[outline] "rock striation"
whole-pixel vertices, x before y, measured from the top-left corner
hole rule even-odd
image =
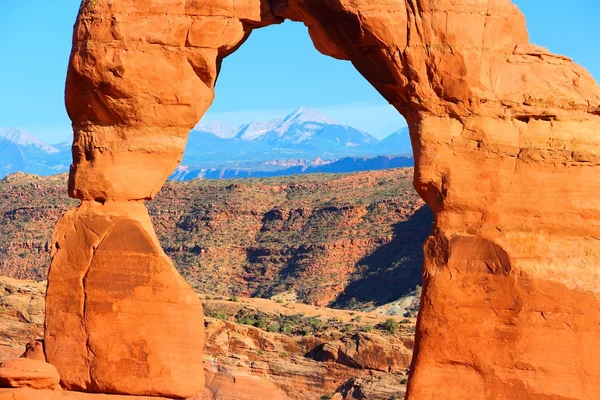
[[[75,26],[73,49],[67,78],[66,105],[75,129],[69,195],[82,200],[82,207],[65,215],[55,230],[56,249],[49,277],[46,330],[47,356],[58,367],[64,385],[74,388],[137,394],[164,394],[164,386],[181,397],[193,389],[184,376],[157,371],[176,371],[184,348],[194,353],[188,367],[201,370],[201,347],[188,347],[200,335],[201,309],[187,298],[188,289],[169,266],[154,238],[142,201],[153,197],[181,159],[187,134],[211,104],[222,59],[242,45],[252,30],[288,19],[305,23],[318,51],[350,62],[408,121],[416,160],[414,186],[435,213],[435,228],[425,247],[424,284],[408,399],[572,398],[591,399],[600,398],[599,330],[598,267],[600,260],[600,179],[600,88],[588,72],[568,59],[529,43],[524,17],[510,0],[341,0],[207,1],[185,0],[85,0]],[[181,315],[174,337],[159,331],[150,333],[118,317],[138,300],[151,301],[156,290],[156,305],[168,304]],[[160,306],[152,317],[140,310],[130,314],[132,320],[167,325],[174,320]],[[117,373],[105,362],[118,351],[131,367]],[[169,340],[170,358],[162,357],[158,339]]]
[[[54,389],[59,388],[59,382],[60,378],[57,369],[52,365],[44,361],[27,358],[19,358],[2,362],[0,365],[0,388],[21,388],[44,389]]]

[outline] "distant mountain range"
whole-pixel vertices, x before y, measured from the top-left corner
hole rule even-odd
[[[199,169],[219,169],[236,164],[259,163],[272,160],[287,160],[291,159],[312,160],[318,158],[326,160],[335,160],[348,157],[370,157],[382,155],[410,155],[412,151],[407,128],[401,129],[381,141],[364,131],[339,123],[316,110],[309,107],[301,107],[282,119],[254,122],[240,126],[234,126],[212,121],[202,122],[190,133],[187,150],[181,165],[201,167]]]
[[[179,166],[171,176],[172,180],[184,181],[198,178],[213,179],[256,178],[276,177],[294,175],[317,173],[346,173],[414,166],[413,156],[377,156],[375,157],[346,157],[330,162],[317,159],[312,161],[296,160],[276,162],[268,162],[259,166],[242,168],[233,168],[195,169],[189,166]],[[280,168],[264,168],[275,164]],[[294,164],[286,167],[285,165]]]
[[[50,175],[62,172],[67,171],[71,162],[71,148],[70,143],[66,145],[62,144],[52,146],[18,128],[0,128],[0,177],[16,172],[25,172],[40,175]]]
[[[243,177],[249,176],[260,177],[319,172],[349,172],[412,165],[410,140],[407,128],[399,130],[381,141],[366,132],[337,122],[316,110],[309,107],[301,107],[284,118],[267,121],[255,121],[238,127],[214,121],[202,121],[190,133],[183,161],[171,179],[185,180],[197,177],[212,178]],[[50,145],[18,128],[0,128],[0,177],[18,171],[41,175],[50,175],[67,171],[71,162],[71,143],[67,142],[54,145]]]

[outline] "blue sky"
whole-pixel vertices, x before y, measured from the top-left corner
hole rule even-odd
[[[237,52],[225,60],[216,91],[216,100],[204,119],[216,119],[235,124],[279,117],[300,106],[312,106],[340,121],[365,130],[381,138],[402,127],[405,123],[398,114],[354,69],[350,63],[323,56],[315,50],[303,25],[287,22],[281,25],[257,30]],[[10,0],[0,2],[0,91],[0,127],[19,126],[51,143],[62,141],[70,136],[70,124],[64,109],[63,97],[65,76],[71,41],[72,27],[81,0]],[[515,0],[527,17],[532,42],[548,48],[554,52],[567,55],[586,67],[598,81],[600,77],[600,53],[597,41],[600,36],[600,3],[596,0]]]

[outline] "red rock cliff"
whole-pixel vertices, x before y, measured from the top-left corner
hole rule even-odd
[[[568,59],[529,44],[524,17],[509,0],[276,0],[271,3],[263,0],[85,0],[78,16],[65,96],[75,135],[69,194],[84,201],[80,208],[65,215],[55,231],[56,250],[49,278],[46,331],[49,361],[57,365],[64,384],[71,388],[141,394],[185,395],[195,389],[177,369],[180,351],[199,340],[201,310],[158,246],[142,202],[153,197],[180,160],[188,133],[211,104],[221,60],[243,43],[253,29],[289,19],[304,22],[319,52],[349,61],[409,122],[416,161],[414,186],[436,214],[435,231],[427,242],[422,307],[407,399],[600,398],[600,371],[598,275],[596,269],[600,262],[600,145],[600,88],[586,71]],[[181,313],[176,338],[157,331],[175,351],[173,359],[162,358],[157,336],[141,334],[137,322],[114,324],[122,313],[151,299],[172,304]],[[131,312],[132,321],[148,321],[154,327],[171,321],[165,308],[157,313]],[[123,356],[134,367],[130,376],[117,376],[104,361]],[[168,365],[169,393],[143,376]],[[200,344],[185,368],[201,372]],[[116,338],[106,347],[107,335]]]

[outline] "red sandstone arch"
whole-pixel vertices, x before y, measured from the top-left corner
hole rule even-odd
[[[47,297],[46,340],[48,361],[58,366],[64,387],[89,391],[186,396],[202,388],[201,325],[201,305],[161,251],[142,200],[152,198],[181,159],[188,133],[210,105],[221,59],[241,45],[253,29],[289,19],[305,23],[319,52],[348,61],[408,120],[416,161],[414,186],[435,213],[435,228],[425,247],[424,286],[408,399],[600,399],[600,302],[598,297],[600,254],[600,89],[591,75],[568,59],[529,44],[524,18],[510,0],[168,0],[84,0],[75,28],[73,49],[67,81],[66,101],[75,136],[69,192],[83,204],[65,215],[57,226]]]

